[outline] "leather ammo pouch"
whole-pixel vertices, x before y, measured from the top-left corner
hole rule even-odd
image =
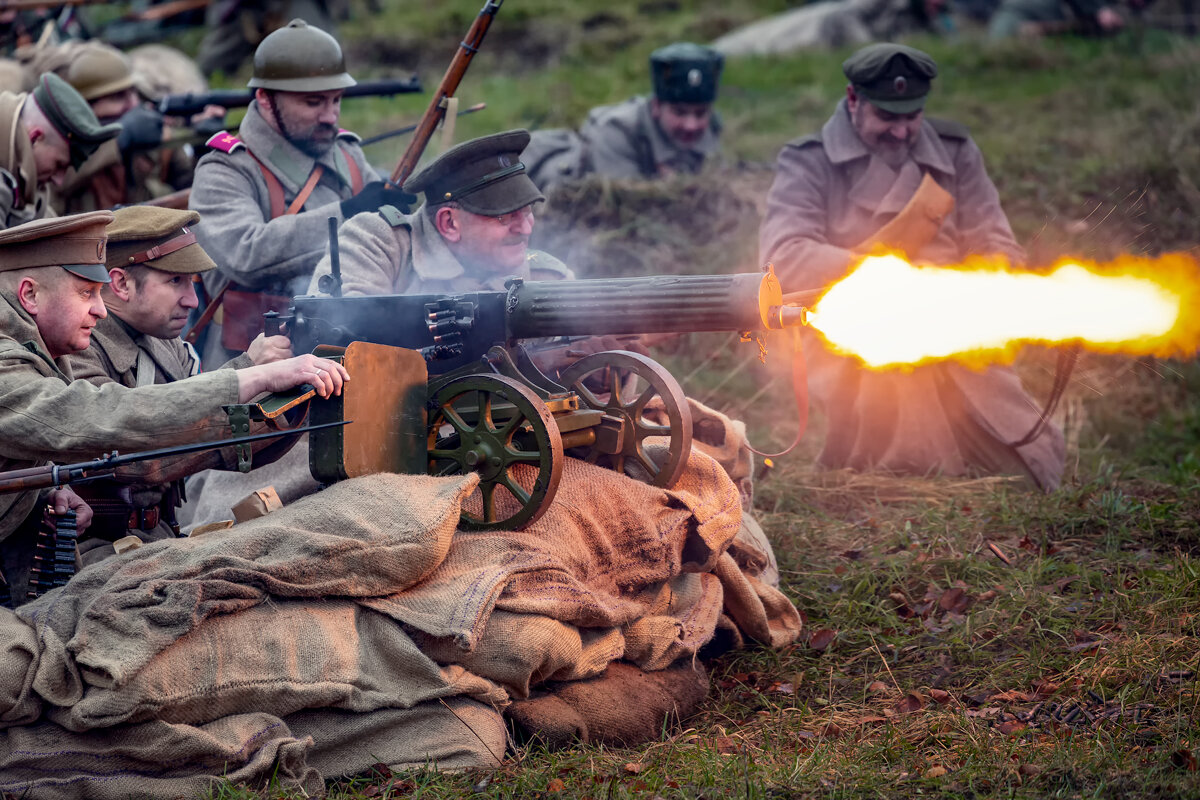
[[[910,257],[914,256],[935,238],[943,222],[953,209],[955,204],[953,196],[939,185],[930,174],[926,173],[912,198],[896,216],[875,233],[853,248],[856,252],[868,253],[878,247],[901,251]]]
[[[222,330],[221,343],[226,349],[244,353],[257,335],[264,332],[264,314],[269,311],[286,312],[291,304],[291,297],[237,288],[233,284],[222,294]]]

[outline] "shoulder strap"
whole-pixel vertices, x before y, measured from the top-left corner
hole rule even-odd
[[[157,368],[152,357],[148,351],[139,347],[136,365],[136,387],[139,388],[147,386],[151,386],[155,384],[156,372]]]
[[[285,207],[285,200],[284,189],[278,177],[256,156],[247,148],[247,152],[259,167],[267,186],[270,208],[270,219],[275,219],[287,215],[292,215],[299,212],[311,194],[324,171],[324,167],[318,163],[314,168],[308,179],[290,205]]]
[[[343,149],[342,152],[347,162],[347,167],[350,177],[351,187],[353,194],[358,194],[363,187],[363,178],[361,170],[352,156],[347,150]]]
[[[925,118],[938,134],[944,138],[961,139],[965,139],[969,138],[969,130],[966,125],[953,121],[930,117]]]

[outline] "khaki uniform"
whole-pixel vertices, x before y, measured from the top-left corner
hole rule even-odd
[[[240,142],[228,152],[211,151],[197,164],[189,205],[203,217],[196,230],[199,243],[217,264],[218,269],[205,275],[205,285],[211,297],[230,279],[247,288],[282,295],[297,295],[307,286],[316,263],[326,251],[328,243],[327,217],[344,222],[339,203],[353,195],[348,158],[357,164],[364,184],[381,179],[367,162],[354,134],[343,133],[335,146],[316,161],[298,149],[277,132],[262,118],[256,103],[251,103],[240,127]],[[267,183],[255,156],[282,183],[286,203],[291,203],[318,163],[325,169],[301,213],[270,219],[271,207]],[[220,346],[219,324],[210,325],[203,355],[205,365],[220,364],[230,356]]]
[[[21,109],[27,95],[0,92],[0,229],[5,229],[53,214],[48,209],[48,198],[45,192],[38,190],[36,169],[30,140],[20,120]]]
[[[909,160],[898,171],[870,154],[855,131],[844,99],[818,135],[792,141],[780,153],[760,235],[760,259],[773,263],[787,292],[825,287],[844,276],[855,259],[851,249],[873,235],[908,203],[926,172],[955,199],[954,209],[925,248],[908,255],[916,262],[954,264],[971,254],[1000,254],[1018,262],[1023,255],[1000,204],[998,192],[985,171],[982,154],[962,126],[926,119]],[[810,348],[810,386],[829,416],[829,433],[820,461],[827,467],[879,468],[914,473],[1019,472],[1048,490],[1058,484],[1065,459],[1062,434],[1051,425],[1038,439],[1018,451],[1006,445],[1027,433],[1038,420],[1038,406],[1023,390],[1014,371],[995,367],[979,373],[951,363],[917,368],[909,373],[867,370],[818,346]]]
[[[85,380],[97,386],[115,382],[129,389],[144,385],[167,384],[199,374],[199,358],[178,338],[168,340],[141,334],[111,313],[94,328],[89,349],[64,357],[75,380]],[[104,500],[120,497],[134,511],[162,509],[164,515],[173,515],[177,489],[170,483],[209,468],[236,469],[236,455],[231,448],[181,456],[156,463],[155,483],[129,483],[104,480],[79,486],[77,490],[92,506],[97,516],[87,534],[95,541],[97,552],[80,542],[85,563],[112,552],[105,544],[129,533],[147,542],[176,535],[165,518],[153,526],[126,530],[122,523],[118,533],[112,519],[104,531],[100,522]],[[223,367],[233,369],[252,366],[249,356],[243,354]],[[263,462],[257,452],[253,460],[256,466]],[[129,510],[123,510],[124,518],[129,518]],[[144,377],[139,373],[144,369],[149,371]]]
[[[556,258],[540,251],[530,251],[521,270],[485,275],[470,274],[450,251],[424,208],[411,215],[403,215],[390,208],[383,212],[357,215],[339,231],[340,259],[343,296],[503,290],[506,279],[513,276],[531,280],[554,280],[575,278],[573,272]],[[330,260],[327,255],[318,264],[307,294],[319,295],[318,282],[320,277],[330,273]]]
[[[238,402],[238,383],[235,371],[225,370],[202,375],[188,381],[130,391],[112,382],[99,387],[85,381],[76,381],[67,359],[50,360],[35,323],[9,291],[0,292],[0,470],[25,469],[55,461],[61,463],[94,459],[114,449],[130,452],[229,436],[229,426],[221,406]],[[15,535],[35,506],[38,492],[0,495],[0,553],[14,600],[23,599],[32,552],[32,540]],[[143,476],[154,465],[130,466],[127,477]]]
[[[650,97],[634,97],[622,103],[592,109],[578,134],[565,130],[534,131],[529,146],[522,155],[530,176],[541,189],[547,190],[564,179],[577,178],[593,173],[617,179],[655,179],[671,173],[695,174],[719,157],[721,124],[719,116],[715,111],[711,114],[709,127],[694,148],[680,148],[661,131],[650,112]]]
[[[164,164],[159,159],[140,154],[134,157],[134,175],[130,175],[123,162],[115,139],[105,143],[76,171],[69,172],[61,187],[52,192],[54,208],[61,214],[73,214],[141,203],[187,187],[191,184],[194,164],[182,147],[167,151],[170,159]]]

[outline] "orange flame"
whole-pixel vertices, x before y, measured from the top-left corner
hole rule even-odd
[[[979,258],[959,267],[915,267],[896,255],[866,257],[852,273],[831,287],[818,301],[807,319],[838,352],[856,357],[874,369],[950,359],[981,365],[1012,360],[1021,345],[1079,343],[1091,351],[1168,357],[1192,355],[1200,348],[1200,270],[1192,259],[1179,253],[1153,258],[1127,256],[1105,266],[1065,260],[1046,273],[1012,269],[1004,262]]]

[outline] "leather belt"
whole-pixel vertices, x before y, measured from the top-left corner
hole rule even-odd
[[[128,519],[127,528],[133,530],[149,531],[157,527],[160,520],[160,508],[157,506],[149,508],[133,509],[130,513]]]

